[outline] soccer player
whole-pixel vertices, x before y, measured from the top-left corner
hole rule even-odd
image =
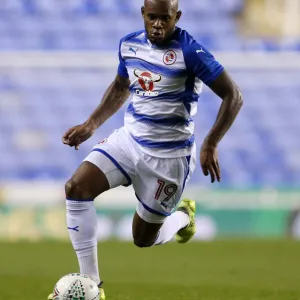
[[[136,194],[137,206],[133,221],[133,236],[134,244],[139,247],[149,247],[166,243],[176,235],[176,240],[180,243],[185,243],[191,239],[195,232],[195,202],[187,199],[179,202],[185,185],[193,173],[196,161],[196,154],[193,117],[196,113],[198,98],[204,83],[223,100],[214,125],[203,142],[200,154],[201,167],[205,176],[210,175],[212,182],[221,180],[217,149],[218,144],[233,123],[243,103],[241,94],[237,86],[224,69],[206,48],[197,42],[185,31],[175,26],[182,14],[178,9],[178,0],[146,0],[141,10],[146,29],[128,35],[121,39],[119,47],[119,65],[116,77],[105,93],[101,102],[85,123],[71,128],[63,135],[63,143],[78,150],[80,144],[92,136],[98,128],[114,114],[124,103],[130,95],[131,101],[125,115],[125,125],[111,134],[107,139],[96,145],[65,186],[66,195],[67,221],[70,237],[78,258],[81,273],[87,274],[99,285],[101,300],[105,299],[98,270],[97,245],[97,217],[93,200],[99,195],[110,189],[121,185],[128,186],[132,184]]]

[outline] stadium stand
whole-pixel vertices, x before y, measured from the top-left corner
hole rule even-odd
[[[140,16],[140,0],[112,0],[108,1],[96,0],[45,0],[41,1],[35,0],[10,0],[0,4],[0,50],[59,49],[74,49],[113,50],[117,49],[119,38],[129,32],[139,30],[143,25]],[[207,47],[213,50],[300,50],[299,42],[263,40],[256,38],[246,39],[239,36],[236,22],[234,17],[242,10],[244,0],[214,0],[213,4],[208,0],[181,1],[181,7],[184,13],[179,26],[186,28]]]
[[[69,176],[95,143],[123,124],[123,115],[126,105],[106,124],[92,140],[83,145],[80,152],[73,151],[63,145],[60,141],[62,135],[67,128],[85,120],[98,103],[105,89],[117,71],[111,70],[104,74],[99,70],[81,69],[77,71],[65,69],[25,69],[0,69],[0,147],[1,151],[0,170],[0,180],[21,179],[65,179]],[[300,70],[270,76],[270,73],[256,72],[252,74],[245,70],[231,73],[243,90],[246,104],[235,125],[220,147],[220,153],[223,172],[223,186],[296,186],[300,181],[300,155],[296,149],[300,149],[300,139],[295,138],[296,130],[300,128],[300,106],[299,102],[300,90]],[[119,39],[129,32],[140,29],[143,25],[137,8],[141,2],[137,0],[113,0],[107,1],[93,0],[9,0],[0,5],[0,51],[19,50],[100,50],[117,51]],[[185,14],[179,26],[187,29],[200,41],[212,50],[300,50],[299,44],[284,43],[272,44],[268,41],[257,39],[247,40],[239,36],[233,16],[242,9],[243,0],[215,0],[212,6],[210,0],[180,1]],[[196,119],[196,133],[199,144],[215,119],[220,101],[206,89],[199,100],[199,113]],[[196,184],[205,182],[198,167],[192,182]]]

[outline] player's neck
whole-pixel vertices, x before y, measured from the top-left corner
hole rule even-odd
[[[146,29],[145,31],[146,39],[149,44],[149,45],[160,48],[161,47],[163,48],[169,44],[173,39],[177,29],[178,29],[178,27],[174,27],[173,31],[170,35],[163,43],[159,44],[160,45],[151,42],[149,38]]]

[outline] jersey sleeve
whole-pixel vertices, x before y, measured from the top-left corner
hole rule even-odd
[[[184,52],[185,60],[187,67],[188,71],[192,73],[207,85],[210,85],[224,70],[224,68],[214,57],[207,49],[195,41],[192,42],[184,47]]]
[[[122,44],[122,40],[121,39],[119,46],[119,52],[118,54],[119,58],[118,75],[122,76],[120,77],[124,77],[128,78],[129,77],[128,72],[126,67],[125,62],[122,56],[121,49]]]

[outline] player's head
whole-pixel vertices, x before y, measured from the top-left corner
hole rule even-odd
[[[145,28],[149,39],[153,44],[160,45],[164,44],[171,36],[175,30],[175,26],[181,16],[181,11],[178,11],[178,0],[144,0],[144,5],[142,8],[142,13],[145,24]]]

